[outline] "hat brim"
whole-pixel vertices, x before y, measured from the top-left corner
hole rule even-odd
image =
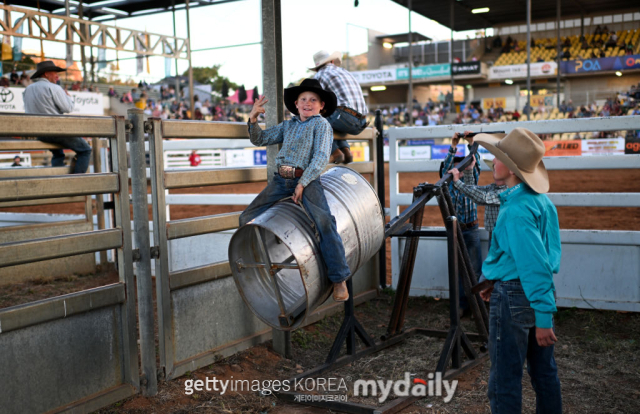
[[[333,60],[337,60],[341,63],[340,64],[336,66],[340,66],[342,62],[342,53],[337,51],[336,51],[320,62],[315,67],[311,68],[309,68],[309,70],[314,71],[316,71],[321,67],[325,65],[329,62]]]
[[[55,66],[51,68],[46,68],[45,70],[39,71],[41,70],[36,70],[36,71],[32,76],[31,74],[31,79],[35,79],[38,78],[47,72],[63,72],[67,70],[67,69],[62,68]]]
[[[519,178],[529,186],[534,191],[540,194],[547,193],[550,187],[548,173],[542,159],[531,173],[520,170],[514,162],[509,157],[506,153],[499,148],[499,143],[507,134],[477,134],[473,140],[484,147],[504,164]]]
[[[334,112],[337,106],[337,99],[335,93],[319,88],[300,85],[284,89],[284,102],[286,107],[292,114],[299,115],[299,111],[296,107],[295,103],[301,93],[309,91],[318,94],[324,105],[322,116],[326,118]]]
[[[494,165],[492,160],[486,159],[483,158],[483,160],[490,170],[493,171]]]

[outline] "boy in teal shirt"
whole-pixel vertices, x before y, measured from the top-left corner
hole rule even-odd
[[[508,188],[500,194],[500,212],[493,234],[490,250],[482,268],[485,278],[495,281],[494,285],[480,293],[484,300],[491,300],[489,339],[491,365],[488,392],[492,413],[520,413],[522,406],[522,375],[525,359],[536,396],[537,413],[553,414],[562,412],[561,390],[554,355],[554,344],[557,340],[553,328],[553,315],[556,311],[553,275],[559,271],[561,252],[559,226],[556,208],[545,194],[549,189],[549,179],[542,160],[545,152],[544,143],[533,132],[517,127],[507,135],[478,134],[474,140],[494,154],[494,179],[505,181]]]

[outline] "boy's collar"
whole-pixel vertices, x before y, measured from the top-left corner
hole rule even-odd
[[[526,183],[521,182],[516,185],[502,192],[499,196],[502,202],[505,202],[514,195],[519,193],[526,187]]]
[[[293,114],[292,119],[298,120],[297,121],[302,123],[308,121],[310,119],[317,117],[321,117],[321,115],[319,114],[315,115],[314,115],[310,117],[309,117],[304,121],[301,120],[299,115],[294,115]]]

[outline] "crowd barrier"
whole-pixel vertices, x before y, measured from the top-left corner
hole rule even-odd
[[[53,234],[43,235],[24,227],[3,230],[0,234],[0,268],[8,273],[0,274],[0,281],[4,281],[19,265],[89,253],[92,261],[94,252],[115,249],[119,279],[118,283],[20,305],[0,310],[0,347],[3,351],[0,360],[0,397],[3,412],[14,413],[54,411],[88,412],[135,394],[140,386],[136,340],[135,299],[129,208],[125,122],[124,118],[20,115],[3,115],[0,125],[0,135],[16,137],[52,136],[65,137],[105,137],[109,140],[111,172],[69,175],[69,168],[27,168],[4,170],[0,176],[0,201],[2,206],[16,206],[85,201],[87,217],[92,217],[91,194],[112,194],[115,222],[113,228],[93,230],[93,222],[85,220],[77,226],[66,223]],[[55,147],[36,141],[7,141],[0,148],[45,149]]]
[[[561,230],[562,262],[560,272],[555,279],[558,306],[603,309],[640,312],[640,293],[637,288],[640,282],[640,231]],[[433,139],[449,139],[455,132],[510,131],[520,126],[539,134],[568,133],[602,131],[640,130],[640,115],[608,118],[591,118],[444,126],[388,129],[389,149],[390,216],[396,216],[403,206],[411,205],[412,193],[399,193],[399,174],[409,172],[438,172],[442,159],[413,161],[399,159],[398,140]],[[421,238],[415,268],[424,270],[413,275],[411,294],[441,297],[448,297],[447,264],[440,259],[446,256],[446,239],[434,238]],[[619,155],[565,156],[545,157],[544,162],[547,170],[582,170],[617,169],[621,171],[640,168],[640,155]],[[628,207],[637,208],[640,204],[640,193],[577,193],[550,193],[549,197],[557,207]],[[403,241],[393,238],[391,242],[392,279],[394,287],[398,280]],[[483,231],[481,235],[485,257],[487,246],[487,234]],[[488,167],[482,162],[481,168],[488,174]],[[436,205],[434,200],[427,205]]]

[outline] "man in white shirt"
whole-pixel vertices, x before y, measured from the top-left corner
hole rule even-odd
[[[31,77],[34,82],[25,89],[24,98],[25,114],[61,115],[72,112],[74,108],[74,102],[69,93],[57,84],[59,78],[58,73],[67,70],[56,66],[52,61],[44,61],[37,64],[37,70]],[[76,152],[75,165],[72,173],[86,173],[90,160],[91,148],[81,137],[38,137],[40,141],[61,145]],[[53,156],[52,161],[52,167],[64,166],[64,151],[60,149],[52,149]]]

